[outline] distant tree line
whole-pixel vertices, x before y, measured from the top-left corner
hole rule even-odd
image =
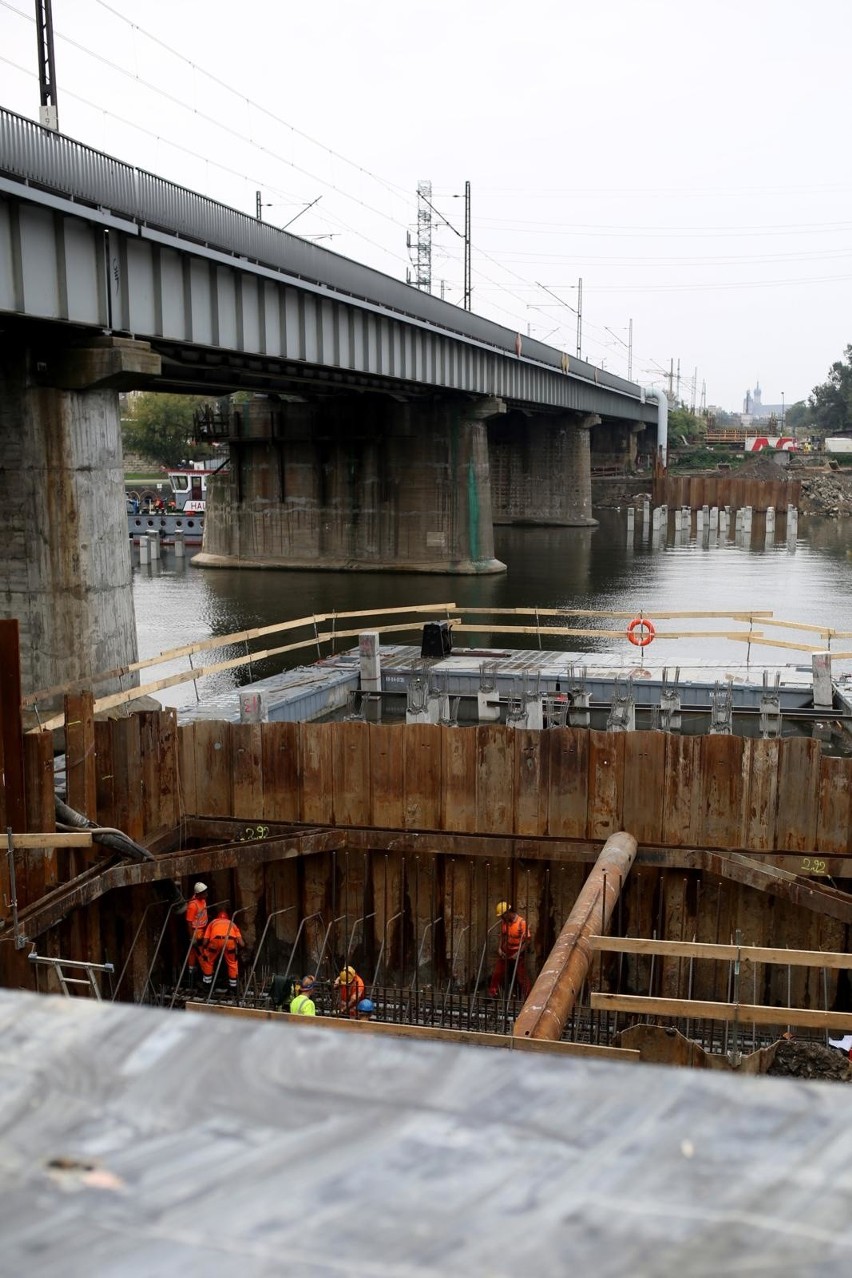
[[[852,345],[847,345],[843,359],[832,364],[827,380],[813,389],[808,402],[806,427],[816,434],[827,435],[852,435]]]
[[[168,468],[174,468],[192,459],[200,459],[212,455],[210,447],[197,441],[197,410],[211,401],[205,397],[187,395],[144,392],[130,399],[126,416],[122,420],[122,434],[125,450],[139,454],[153,463]]]
[[[808,399],[791,404],[785,411],[784,434],[805,434],[821,437],[829,435],[852,435],[852,345],[847,345],[843,359],[832,364],[826,380],[813,389]]]

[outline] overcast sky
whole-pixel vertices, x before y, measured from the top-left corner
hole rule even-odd
[[[575,353],[578,280],[583,279],[583,356],[625,376],[632,318],[634,380],[660,383],[680,361],[682,398],[697,401],[737,410],[758,379],[766,403],[804,399],[852,340],[852,178],[847,174],[852,7],[847,0],[721,0],[700,6],[695,0],[429,0],[291,3],[286,0],[53,0],[60,128],[75,138],[251,213],[261,188],[266,220],[282,226],[321,195],[291,228],[347,255],[405,279],[407,229],[415,236],[417,182],[430,179],[437,211],[461,232],[464,180],[472,186],[474,310]],[[0,0],[0,104],[36,119],[39,105],[34,0]],[[434,218],[433,291],[461,300],[463,238]]]

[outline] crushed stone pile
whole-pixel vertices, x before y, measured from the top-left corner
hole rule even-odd
[[[852,1082],[852,1062],[841,1050],[813,1042],[792,1040],[779,1043],[773,1063],[766,1072],[770,1075],[843,1082]]]
[[[749,457],[742,465],[731,471],[732,478],[750,481],[777,481],[789,478],[799,478],[799,472],[794,476],[789,476],[787,469],[780,466],[772,459],[771,455],[762,452]]]
[[[844,518],[852,516],[852,476],[831,472],[812,473],[802,479],[801,513],[833,518]]]

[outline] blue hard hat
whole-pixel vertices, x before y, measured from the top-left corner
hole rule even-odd
[[[375,1004],[370,998],[363,998],[358,1004],[356,1009],[360,1012],[369,1014],[375,1012]]]

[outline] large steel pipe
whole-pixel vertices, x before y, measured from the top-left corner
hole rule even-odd
[[[537,1039],[559,1040],[581,990],[590,966],[591,954],[588,938],[605,932],[627,875],[634,861],[637,849],[636,839],[627,832],[618,832],[609,837],[577,899],[563,928],[515,1023],[513,1036]]]

